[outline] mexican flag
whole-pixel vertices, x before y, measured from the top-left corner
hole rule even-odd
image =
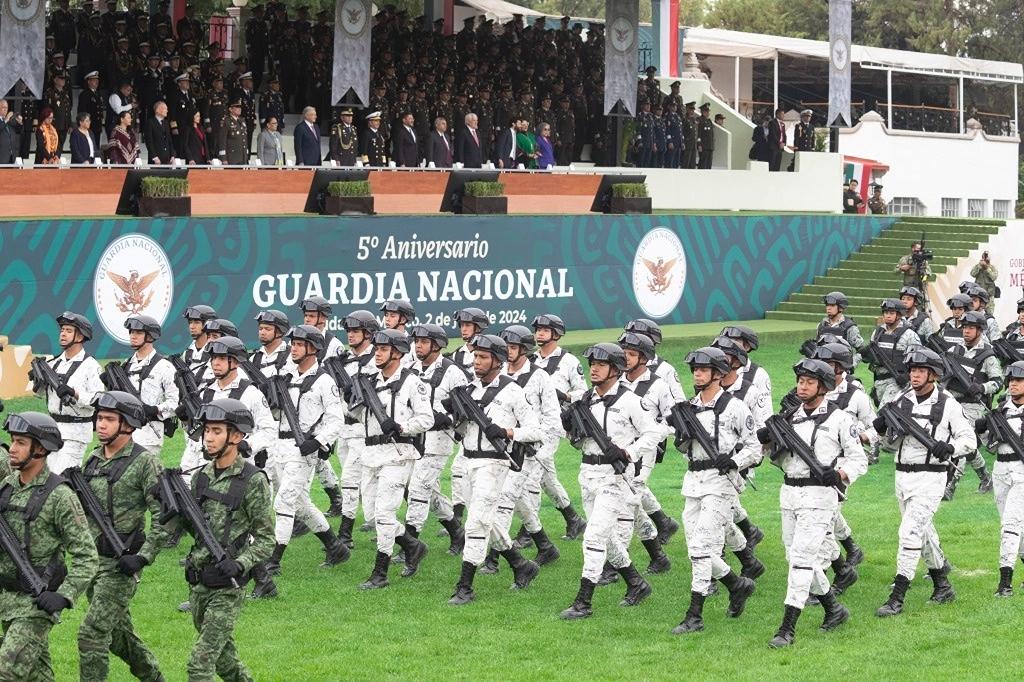
[[[866,159],[844,155],[844,184],[855,179],[858,183],[858,193],[865,202],[860,209],[860,213],[865,213],[867,199],[870,193],[870,185],[873,180],[873,172],[878,171],[883,173],[889,170],[889,167],[874,160]]]

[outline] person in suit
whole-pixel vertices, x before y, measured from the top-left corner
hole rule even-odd
[[[397,167],[417,167],[419,163],[418,141],[414,127],[415,119],[412,113],[407,112],[402,116],[401,124],[396,131],[394,141],[393,157]]]
[[[546,170],[556,164],[555,154],[551,137],[551,123],[544,122],[540,125],[536,139],[537,143],[537,150],[539,155],[537,158],[537,167],[542,170]]]
[[[447,123],[446,119],[442,117],[438,117],[435,121],[435,130],[428,136],[426,155],[426,162],[433,163],[436,168],[451,168],[453,164],[453,153],[452,144],[447,133]]]
[[[483,160],[483,151],[478,124],[478,116],[474,113],[469,113],[465,115],[465,126],[457,132],[455,150],[455,160],[463,164],[464,168],[481,168]]]
[[[296,165],[313,166],[320,166],[320,132],[316,123],[317,119],[317,112],[314,107],[308,106],[303,109],[303,121],[297,125],[294,131],[295,161]]]
[[[9,103],[4,99],[0,99],[0,165],[13,163],[16,155],[18,141],[21,131],[22,117],[9,110]]]
[[[209,159],[207,137],[202,125],[202,114],[197,108],[193,113],[190,125],[181,130],[184,159],[188,165],[208,165]]]
[[[499,135],[495,150],[495,165],[503,169],[512,169],[516,167],[516,161],[519,151],[517,147],[516,139],[518,124],[518,120],[511,120],[507,128],[503,129]]]
[[[266,120],[265,127],[259,135],[257,145],[257,156],[263,166],[278,166],[284,164],[283,145],[282,136],[278,129],[278,119],[272,116]]]
[[[172,164],[174,159],[169,122],[167,118],[168,110],[166,103],[161,100],[156,103],[153,108],[153,116],[147,120],[144,130],[144,139],[147,149],[149,163],[153,165],[161,165]]]
[[[769,122],[768,131],[769,171],[775,172],[781,170],[781,165],[783,153],[786,143],[786,131],[785,124],[783,120],[784,110],[781,108],[776,109],[774,118]]]
[[[360,142],[360,153],[364,164],[374,167],[381,167],[387,165],[388,141],[386,135],[381,129],[382,112],[378,110],[371,113],[366,117],[367,123],[367,128]]]
[[[71,164],[91,164],[98,155],[91,133],[91,117],[89,113],[81,112],[76,116],[77,126],[71,133],[70,137],[71,159]]]

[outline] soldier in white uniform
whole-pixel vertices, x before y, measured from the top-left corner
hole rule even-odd
[[[972,424],[984,416],[992,400],[1002,385],[1002,370],[998,359],[991,345],[985,338],[986,313],[977,311],[969,311],[962,316],[960,330],[963,336],[963,344],[951,346],[945,357],[946,362],[957,362],[972,379],[969,387],[960,386],[958,382],[950,382],[946,385],[950,393],[961,405],[968,421]],[[979,478],[978,492],[982,494],[990,492],[993,486],[992,480],[986,469],[986,463],[978,448],[974,448],[964,456],[958,453],[953,459],[953,467],[950,472],[943,499],[952,500],[958,483],[963,474],[965,461],[971,465]]]
[[[175,371],[170,361],[156,351],[153,344],[161,337],[162,327],[152,316],[136,315],[127,319],[124,326],[129,332],[129,342],[134,351],[133,355],[125,361],[124,368],[144,408],[147,422],[133,432],[133,440],[150,452],[160,455],[165,435],[165,420],[173,419],[175,411],[180,399],[179,391],[174,381]]]
[[[980,312],[984,317],[986,322],[984,329],[985,336],[990,343],[1000,338],[1002,334],[997,322],[987,308],[990,300],[990,293],[979,285],[972,283],[965,293],[971,298],[971,304],[970,311]]]
[[[732,371],[729,358],[719,348],[705,347],[689,353],[686,360],[692,371],[697,395],[691,400],[697,420],[718,451],[708,453],[691,434],[678,434],[686,437],[676,440],[677,447],[686,455],[688,465],[681,491],[685,499],[683,518],[688,552],[692,567],[690,604],[683,620],[672,632],[678,634],[704,630],[703,607],[714,579],[720,581],[730,591],[727,616],[735,618],[742,614],[746,602],[756,589],[754,579],[736,575],[722,558],[727,526],[732,525],[734,507],[738,504],[739,470],[751,467],[759,460],[761,447],[755,436],[755,420],[743,401],[721,387],[721,379]]]
[[[847,296],[843,292],[833,291],[821,297],[825,307],[825,316],[818,325],[816,332],[816,339],[828,333],[841,337],[857,352],[864,347],[865,342],[857,325],[852,318],[847,318],[844,313],[849,304]]]
[[[958,293],[947,299],[947,306],[952,314],[942,322],[935,334],[940,341],[944,349],[948,350],[957,345],[963,345],[963,334],[961,326],[962,319],[971,306],[971,300],[969,296],[962,293]]]
[[[879,407],[892,401],[907,389],[908,383],[903,358],[909,350],[921,346],[921,341],[917,334],[904,321],[905,306],[901,300],[889,298],[881,301],[881,323],[872,332],[869,345],[865,350],[865,358],[874,377],[874,396]],[[895,377],[886,365],[885,360],[898,372]]]
[[[52,473],[59,473],[70,466],[81,466],[86,448],[92,439],[92,421],[94,410],[91,405],[94,395],[104,389],[100,375],[101,369],[97,361],[85,351],[84,344],[93,338],[92,324],[82,315],[67,310],[56,318],[59,333],[58,340],[62,353],[54,358],[46,361],[55,371],[60,381],[59,387],[55,390],[46,386],[41,379],[30,372],[34,393],[46,401],[49,414],[57,423],[64,445],[47,457],[47,465]]]
[[[510,469],[510,452],[497,452],[491,441],[507,438],[511,446],[517,443],[535,443],[542,438],[542,429],[536,412],[527,401],[522,388],[509,376],[502,374],[502,370],[509,357],[506,342],[496,335],[480,334],[474,341],[474,378],[469,384],[471,396],[481,408],[489,422],[483,430],[471,419],[456,425],[464,443],[467,462],[466,482],[468,496],[464,546],[460,576],[448,604],[463,605],[475,600],[473,584],[476,571],[485,559],[489,544],[497,547],[512,568],[514,575],[513,589],[525,589],[540,572],[537,564],[524,558],[513,546],[509,535],[494,522],[504,483]]]
[[[270,378],[284,374],[290,374],[294,368],[294,364],[291,360],[291,350],[284,337],[291,328],[290,322],[283,312],[276,310],[263,310],[255,317],[260,345],[259,349],[252,353],[249,358],[252,363],[261,373]],[[274,460],[277,448],[267,453],[254,455],[254,464],[266,472],[274,491],[278,488],[280,482],[277,478],[278,469]]]
[[[632,563],[622,537],[633,528],[633,516],[629,511],[634,496],[629,481],[619,473],[641,461],[656,449],[665,432],[656,420],[657,411],[654,405],[622,386],[620,378],[626,367],[625,355],[621,347],[612,343],[601,343],[587,349],[583,357],[589,361],[592,387],[580,398],[582,407],[591,411],[597,423],[611,441],[609,451],[602,451],[594,438],[575,433],[569,434],[574,446],[583,451],[579,480],[588,522],[583,541],[583,568],[579,590],[572,604],[559,615],[564,619],[580,619],[592,616],[592,597],[606,560],[618,571],[628,586],[621,606],[636,606],[651,594],[652,589]],[[570,428],[572,422],[564,422],[563,427]]]
[[[452,354],[451,359],[464,369],[468,381],[473,373],[474,353],[471,341],[474,337],[485,332],[489,324],[489,318],[481,308],[470,307],[459,310],[455,315],[455,323],[459,330],[463,345]],[[466,506],[467,494],[465,481],[466,471],[466,460],[463,453],[463,446],[458,444],[451,466],[450,472],[453,508],[455,517],[461,523]]]
[[[343,352],[343,344],[337,337],[326,329],[328,320],[333,316],[333,308],[327,300],[319,296],[313,296],[303,300],[298,307],[303,315],[303,324],[316,327],[324,337],[326,345],[320,360],[325,357],[339,355]]]
[[[824,572],[833,542],[831,538],[839,502],[838,486],[852,483],[867,470],[866,456],[858,438],[859,428],[851,416],[826,399],[826,394],[835,388],[835,373],[827,363],[814,359],[803,359],[794,366],[797,382],[796,394],[802,405],[779,414],[789,424],[824,469],[821,478],[812,476],[810,466],[782,443],[773,443],[772,461],[783,470],[785,477],[780,492],[783,540],[789,565],[788,587],[782,624],[769,644],[774,649],[794,644],[796,624],[810,593],[816,594],[826,613],[820,630],[827,632],[834,630],[848,620],[850,613],[839,601]],[[763,444],[771,442],[767,426],[758,431],[758,438]]]
[[[771,396],[772,392],[771,380],[766,370],[750,359],[750,355],[759,348],[759,336],[752,328],[740,325],[733,325],[722,328],[719,336],[731,339],[739,344],[747,354],[747,360],[738,370],[739,378],[751,381],[766,395]]]
[[[340,481],[342,505],[339,536],[351,549],[353,545],[352,533],[360,502],[360,485],[362,478],[361,454],[365,448],[363,430],[358,421],[353,415],[345,413],[343,435],[339,445],[339,456],[341,464],[341,476]],[[349,353],[354,360],[345,364],[345,371],[352,376],[360,372],[375,373],[372,336],[381,328],[375,316],[368,310],[355,310],[342,319],[346,330]],[[374,499],[362,497],[365,530],[372,529],[374,514]]]
[[[911,286],[905,286],[900,289],[899,296],[904,305],[904,323],[908,326],[923,340],[935,333],[936,328],[929,315],[922,309],[924,305],[924,296],[919,288]]]
[[[424,527],[429,511],[433,511],[450,538],[449,554],[460,555],[464,544],[464,532],[459,519],[455,517],[451,501],[440,490],[440,476],[450,457],[455,443],[452,419],[444,405],[454,387],[466,384],[467,378],[463,369],[451,359],[443,356],[442,352],[448,343],[447,334],[441,326],[434,324],[413,325],[410,333],[419,365],[420,378],[429,388],[434,422],[425,435],[423,456],[415,461],[410,479],[406,517],[406,532],[418,537]]]
[[[685,393],[681,385],[676,369],[656,354],[649,360],[648,364],[653,372],[667,383],[671,391],[672,396],[675,402],[681,402],[686,400]],[[629,321],[622,331],[643,334],[649,337],[656,348],[663,341],[663,335],[659,325],[649,319],[642,318]],[[664,455],[665,444],[663,443],[659,446],[658,461],[660,462]]]
[[[309,325],[298,325],[288,332],[292,365],[281,375],[287,378],[288,396],[295,409],[301,434],[297,438],[283,412],[278,425],[275,460],[279,484],[274,499],[276,545],[267,564],[267,571],[273,576],[281,571],[281,560],[292,537],[293,525],[297,519],[313,532],[323,545],[326,556],[322,566],[327,567],[342,563],[350,557],[350,551],[331,530],[326,518],[310,499],[310,488],[315,470],[315,460],[330,457],[330,447],[340,433],[344,409],[338,388],[329,376],[321,370],[318,358],[327,345],[319,329]]]
[[[217,313],[212,307],[205,305],[196,305],[187,307],[182,316],[186,320],[192,341],[189,346],[182,354],[182,358],[185,363],[194,373],[207,364],[209,359],[209,355],[205,347],[208,340],[205,330],[205,323],[217,318]]]
[[[395,299],[384,302],[379,309],[383,316],[383,328],[397,331],[408,336],[408,327],[415,323],[415,310],[411,302],[406,299]],[[418,363],[414,351],[410,350],[401,360],[401,365],[403,369],[416,367]]]
[[[1009,365],[1005,371],[1007,394],[994,411],[1002,412],[1013,435],[998,435],[991,426],[989,417],[983,418],[976,424],[976,430],[979,434],[988,433],[988,448],[996,453],[996,462],[993,469],[995,500],[1001,523],[999,562],[1000,578],[995,595],[999,597],[1009,597],[1013,595],[1013,568],[1018,556],[1024,557],[1024,451],[1019,449],[1024,441],[1024,362],[1018,361]]]
[[[897,552],[897,571],[890,597],[876,612],[880,618],[902,613],[906,593],[916,573],[918,563],[923,557],[933,584],[932,603],[948,603],[956,597],[948,578],[950,568],[941,549],[933,518],[940,504],[951,458],[961,457],[978,447],[973,427],[956,398],[936,384],[945,369],[942,359],[930,349],[922,348],[907,354],[906,363],[910,370],[910,388],[890,407],[909,413],[918,424],[927,429],[936,442],[930,450],[914,437],[902,436],[897,439],[895,490],[902,518],[899,530],[899,548]],[[875,422],[876,429],[882,434],[886,428],[885,420],[880,416]]]
[[[365,397],[360,405],[352,406],[354,416],[360,421],[365,447],[361,454],[363,472],[360,486],[364,499],[368,497],[375,499],[376,558],[371,576],[359,586],[364,590],[383,588],[389,586],[388,571],[392,551],[396,542],[404,553],[405,567],[402,577],[413,576],[427,551],[427,546],[400,524],[397,515],[416,460],[420,455],[422,434],[434,425],[434,416],[428,388],[412,369],[401,367],[402,359],[410,355],[410,338],[402,331],[387,329],[375,333],[372,339],[374,346],[376,373],[367,375],[375,395],[382,404],[386,417],[380,422],[368,405],[369,397]]]
[[[206,339],[202,355],[206,360],[193,371],[198,385],[211,382],[215,379],[211,366],[209,348],[210,342],[226,337],[238,339],[239,335],[235,324],[224,318],[215,318],[204,321],[203,326],[203,332]]]

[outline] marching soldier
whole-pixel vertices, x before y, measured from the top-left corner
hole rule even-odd
[[[746,363],[738,369],[739,378],[748,379],[762,390],[767,395],[772,395],[771,380],[766,370],[752,360],[749,356],[759,348],[759,337],[755,330],[741,325],[731,325],[723,328],[719,335],[734,340],[738,343],[748,355]]]
[[[910,286],[903,286],[900,291],[900,300],[904,303],[903,323],[909,326],[918,336],[923,341],[935,333],[936,329],[929,315],[923,312],[924,296],[920,289]]]
[[[86,590],[97,569],[97,553],[84,512],[76,496],[47,465],[47,456],[64,448],[64,443],[57,422],[49,415],[33,412],[8,414],[4,426],[11,439],[8,458],[12,471],[0,485],[1,513],[18,538],[25,539],[24,553],[32,566],[45,567],[45,589],[34,599],[25,586],[24,579],[6,553],[0,554],[0,619],[4,628],[0,647],[0,677],[12,680],[53,679],[49,648],[49,634],[61,611],[73,607],[74,603]],[[70,567],[65,565],[65,554],[70,558]]]
[[[818,338],[825,334],[833,334],[845,340],[855,350],[859,350],[864,347],[865,342],[857,325],[852,318],[847,318],[844,313],[849,304],[849,300],[843,292],[835,291],[824,295],[822,299],[825,306],[825,316],[818,326],[816,333]]]
[[[543,314],[533,318],[532,325],[538,349],[533,359],[534,364],[549,375],[559,402],[562,407],[582,397],[587,388],[581,364],[575,356],[559,346],[559,340],[566,335],[566,325],[561,318],[553,314]],[[534,455],[542,468],[541,487],[566,521],[566,530],[563,539],[574,540],[581,536],[586,527],[586,521],[577,514],[564,487],[558,477],[555,462],[555,452],[542,448]],[[534,499],[539,508],[540,500],[539,496]],[[559,434],[564,435],[564,428]]]
[[[280,573],[282,557],[292,537],[294,524],[297,519],[313,532],[323,545],[326,556],[322,566],[329,567],[346,561],[350,554],[348,547],[332,532],[325,516],[310,500],[310,486],[316,466],[314,456],[322,461],[330,458],[331,447],[341,433],[343,408],[338,389],[329,376],[322,371],[318,359],[326,344],[320,330],[308,325],[299,325],[288,331],[292,364],[281,373],[287,377],[288,399],[295,410],[301,434],[296,434],[290,421],[282,414],[277,435],[275,462],[276,476],[279,482],[273,502],[276,519],[274,533],[276,544],[265,568],[271,576]],[[255,591],[253,596],[269,596]]]
[[[622,539],[632,530],[633,516],[628,511],[632,494],[628,481],[615,471],[642,461],[654,449],[665,431],[656,423],[654,406],[621,385],[620,378],[626,367],[625,353],[617,344],[601,343],[587,349],[583,356],[589,361],[592,386],[581,398],[582,406],[591,411],[599,425],[606,426],[606,435],[612,443],[610,451],[602,451],[595,440],[582,434],[572,434],[574,445],[582,450],[583,457],[579,478],[588,523],[583,540],[584,563],[579,590],[571,606],[560,614],[563,619],[579,619],[592,616],[592,596],[606,561],[621,574],[627,585],[627,592],[620,606],[635,606],[648,597],[652,590],[633,565]]]
[[[674,367],[656,354],[648,363],[649,367],[658,376],[665,380],[672,392],[673,399],[677,402],[686,400],[685,394],[681,386],[677,372]],[[622,331],[639,333],[648,336],[656,347],[662,342],[663,338],[661,327],[651,320],[646,318],[638,318],[627,323]]]
[[[975,283],[971,283],[965,293],[971,298],[971,305],[969,309],[980,313],[984,316],[986,324],[984,331],[985,336],[990,343],[1001,337],[1001,333],[998,324],[988,308],[991,303],[990,294],[985,288]]]
[[[448,337],[443,328],[435,324],[413,326],[410,333],[419,365],[420,379],[429,387],[434,423],[425,435],[423,456],[414,463],[409,483],[408,504],[406,515],[406,532],[418,538],[421,533],[430,509],[434,509],[440,523],[447,532],[450,539],[449,554],[461,554],[464,544],[464,532],[459,518],[455,516],[451,501],[440,492],[440,477],[455,444],[452,420],[444,406],[452,388],[468,383],[465,371],[451,359],[443,356],[442,352],[448,343]]]
[[[380,130],[381,124],[381,111],[375,111],[367,116],[367,128],[360,142],[360,152],[363,164],[375,167],[382,167],[387,165],[388,159],[387,155],[389,142],[384,133]]]
[[[352,124],[353,110],[347,107],[340,113],[340,123],[335,124],[332,128],[330,142],[330,159],[336,162],[341,167],[355,167],[358,154],[358,132]]]
[[[163,680],[155,656],[134,630],[129,605],[139,586],[138,576],[145,567],[152,564],[167,536],[166,528],[157,521],[161,514],[160,502],[155,496],[158,476],[162,468],[158,454],[148,450],[134,440],[135,434],[147,424],[146,406],[135,396],[121,391],[99,392],[93,401],[96,433],[100,445],[91,453],[82,470],[82,475],[103,508],[102,512],[128,548],[128,553],[118,557],[93,518],[90,523],[99,556],[98,569],[87,591],[89,606],[78,632],[80,679],[104,681],[109,675],[109,653],[113,653],[128,665],[133,675],[142,680]],[[150,533],[146,533],[146,513],[150,516]]]
[[[916,573],[918,562],[923,558],[932,580],[933,590],[929,602],[948,603],[956,597],[948,578],[950,567],[940,546],[933,519],[942,498],[951,458],[963,457],[978,446],[975,433],[957,399],[936,384],[944,370],[943,360],[931,349],[921,348],[908,353],[906,363],[910,370],[910,387],[892,407],[910,413],[915,422],[924,426],[933,436],[935,443],[930,449],[912,436],[898,436],[895,482],[897,499],[902,516],[897,555],[897,570],[890,598],[876,611],[879,617],[893,616],[902,612],[907,591]],[[875,420],[876,430],[884,436],[887,428],[885,420],[880,417]]]
[[[379,309],[383,317],[384,328],[397,331],[404,335],[408,334],[407,328],[415,322],[415,310],[411,302],[407,299],[393,299],[384,302]],[[416,363],[415,354],[408,350],[402,360],[402,367],[414,367]]]
[[[484,562],[489,543],[495,546],[511,566],[514,574],[514,589],[525,589],[539,573],[538,565],[524,558],[514,546],[505,529],[493,523],[502,495],[503,486],[510,470],[508,454],[496,451],[491,441],[499,439],[525,443],[537,442],[541,436],[541,426],[536,413],[531,409],[523,390],[515,380],[501,372],[508,359],[507,343],[497,335],[481,334],[476,338],[474,350],[474,378],[470,383],[471,395],[489,421],[484,430],[472,420],[455,426],[461,435],[467,460],[467,518],[460,576],[449,604],[464,605],[474,600],[473,581],[478,567]]]
[[[222,122],[217,140],[218,156],[222,163],[230,165],[245,165],[248,161],[251,148],[248,143],[249,135],[246,121],[241,117],[243,104],[242,100],[236,99],[229,104],[228,115]]]
[[[782,624],[769,644],[774,649],[794,644],[796,624],[810,593],[816,595],[826,613],[820,630],[827,632],[836,629],[849,619],[850,613],[839,601],[823,570],[822,557],[829,553],[835,516],[839,508],[838,486],[852,483],[867,470],[867,461],[858,437],[859,429],[852,417],[825,398],[827,393],[835,389],[835,375],[831,366],[821,360],[803,359],[794,366],[797,382],[796,393],[801,405],[780,415],[792,428],[825,470],[821,479],[811,475],[810,467],[783,443],[774,443],[773,462],[783,470],[786,478],[780,492],[784,542],[789,563],[789,582]],[[758,430],[758,440],[767,445],[771,440],[766,427]]]
[[[967,294],[959,293],[947,298],[947,305],[952,315],[943,321],[934,335],[941,343],[944,349],[948,350],[957,345],[963,345],[964,341],[962,327],[962,321],[967,312],[971,307],[971,299]]]
[[[182,354],[182,359],[192,372],[197,372],[208,363],[209,353],[206,347],[208,340],[205,329],[206,322],[217,318],[217,313],[211,306],[201,305],[187,306],[182,316],[186,321],[192,341],[189,346]]]
[[[427,387],[411,369],[402,367],[403,358],[410,353],[410,342],[407,334],[391,329],[374,333],[373,340],[377,372],[369,376],[375,395],[386,414],[381,422],[370,407],[368,396],[359,406],[352,405],[353,395],[345,395],[354,414],[361,423],[365,447],[361,453],[362,479],[360,486],[363,496],[374,498],[374,524],[377,536],[377,552],[372,574],[359,587],[364,590],[384,588],[389,585],[387,574],[394,545],[398,544],[404,553],[405,565],[403,577],[413,576],[427,551],[427,545],[399,525],[397,514],[412,472],[414,460],[419,457],[420,435],[434,425],[434,415]]]
[[[192,479],[191,492],[201,507],[214,537],[228,539],[226,546],[230,556],[214,564],[208,547],[198,541],[194,543],[185,560],[193,622],[198,634],[187,664],[189,679],[213,679],[215,674],[232,679],[253,679],[239,658],[232,634],[244,602],[246,575],[269,557],[274,539],[274,517],[269,484],[265,476],[242,456],[240,446],[254,430],[254,417],[243,402],[227,398],[214,400],[202,407],[199,420],[203,428],[203,454],[206,464]]]
[[[869,367],[874,376],[874,396],[879,407],[892,401],[906,390],[908,380],[902,374],[904,357],[909,350],[921,346],[921,340],[908,324],[903,323],[905,308],[902,300],[889,298],[881,302],[881,323],[872,332],[869,345],[870,350]],[[890,366],[900,374],[895,375],[889,370]]]
[[[474,361],[473,347],[471,342],[476,336],[485,332],[490,323],[489,317],[482,309],[474,307],[459,309],[454,316],[454,324],[459,330],[463,345],[451,355],[451,359],[467,372],[472,372]]]
[[[133,386],[137,397],[142,401],[145,418],[143,425],[135,428],[132,433],[133,441],[155,455],[160,455],[167,430],[164,423],[173,419],[180,400],[179,391],[174,381],[175,369],[169,360],[155,350],[154,343],[161,337],[162,327],[154,318],[143,315],[133,315],[126,320],[124,326],[129,332],[129,343],[135,352],[124,363],[124,368]]]
[[[325,338],[325,347],[319,359],[342,354],[343,348],[341,341],[326,329],[327,322],[333,315],[333,310],[329,302],[321,296],[312,296],[303,300],[299,307],[303,315],[303,324],[316,327]]]
[[[946,353],[946,361],[957,363],[962,366],[971,380],[970,385],[962,387],[957,381],[946,384],[949,392],[963,408],[964,413],[971,424],[985,416],[986,409],[1002,386],[1002,370],[997,356],[989,343],[984,338],[985,312],[969,311],[962,317],[960,329],[963,335],[963,345],[952,346]],[[953,465],[943,498],[948,501],[953,498],[959,479],[963,476],[964,459],[968,460],[980,479],[978,492],[982,494],[992,491],[992,480],[986,469],[986,463],[979,450],[975,447],[963,457],[957,455],[952,458]]]
[[[738,505],[738,470],[754,466],[760,459],[760,446],[755,436],[755,421],[745,404],[721,388],[721,379],[731,371],[731,364],[724,352],[714,347],[703,347],[688,354],[686,361],[693,373],[696,394],[692,401],[701,428],[711,435],[718,452],[707,452],[694,437],[677,439],[677,445],[687,458],[688,468],[683,480],[684,510],[682,515],[692,569],[690,605],[681,623],[671,631],[676,635],[704,630],[702,615],[704,603],[714,580],[720,581],[729,591],[728,617],[739,617],[756,586],[753,579],[736,575],[722,558],[727,528],[732,522],[734,506]]]
[[[85,351],[84,344],[93,338],[92,324],[82,315],[68,311],[56,317],[59,333],[58,342],[63,352],[51,360],[45,360],[54,369],[61,384],[55,389],[43,383],[42,378],[30,373],[34,393],[46,401],[49,413],[58,424],[62,445],[49,455],[46,463],[53,473],[58,474],[69,466],[80,466],[88,444],[92,439],[92,400],[96,393],[103,390],[99,363]]]

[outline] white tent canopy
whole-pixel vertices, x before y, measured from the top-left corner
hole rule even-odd
[[[924,73],[949,77],[1017,83],[1024,83],[1024,68],[1021,64],[864,46],[852,45],[851,60],[865,68]],[[828,58],[828,42],[766,35],[720,29],[696,27],[687,29],[683,44],[683,51],[706,55],[761,59],[774,59],[780,54],[816,58],[824,60]]]
[[[481,14],[487,19],[500,23],[511,21],[514,15],[518,14],[524,16],[547,16],[543,13],[502,0],[458,0],[458,4],[472,8]]]

